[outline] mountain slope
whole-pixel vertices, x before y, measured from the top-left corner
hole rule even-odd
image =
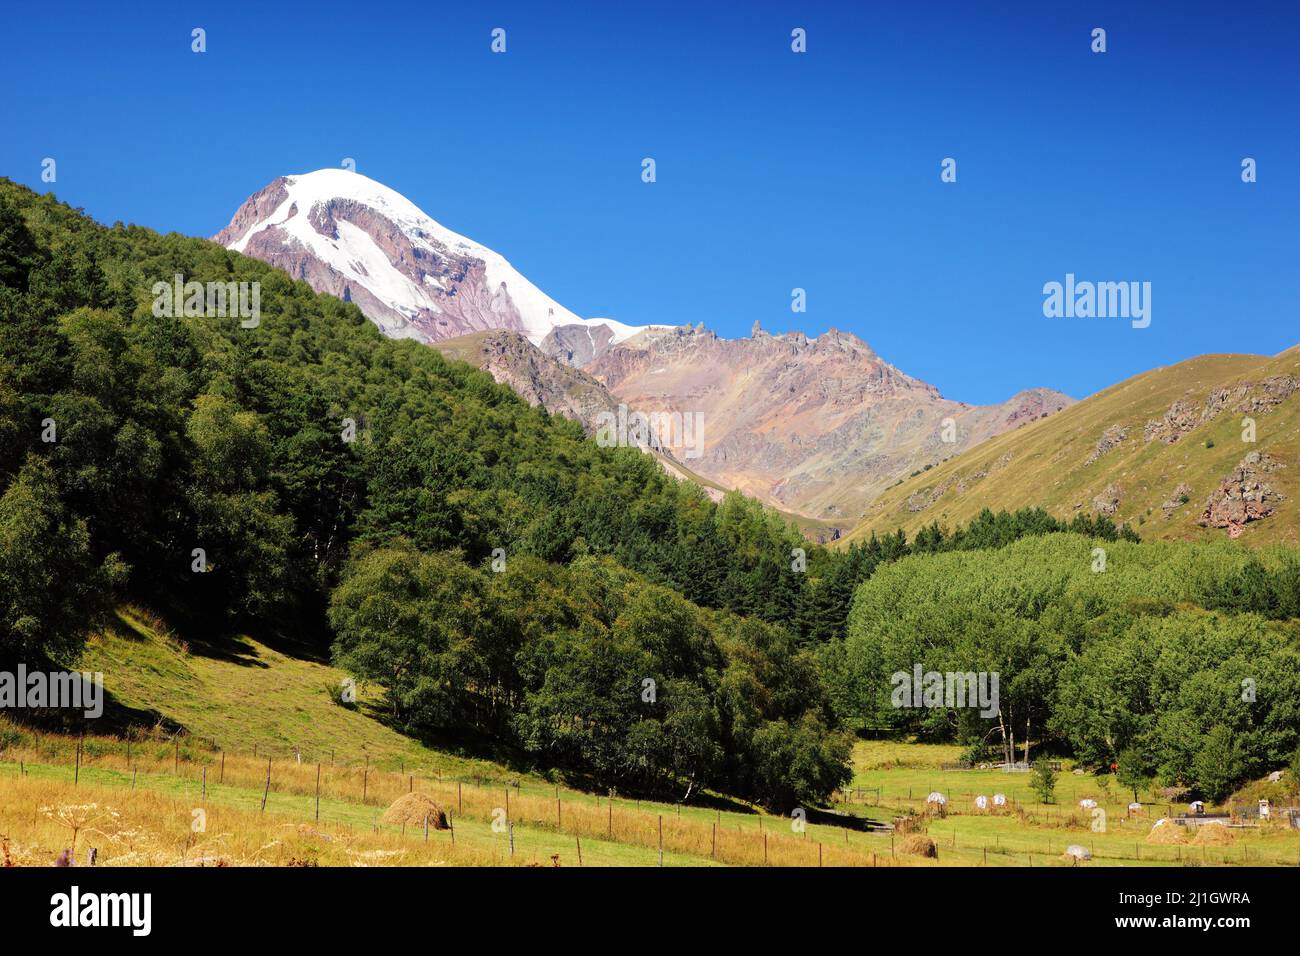
[[[701,326],[648,330],[608,348],[585,367],[619,399],[633,409],[702,414],[704,430],[703,454],[687,462],[694,471],[729,487],[736,487],[782,509],[826,521],[852,523],[876,494],[902,475],[930,465],[1016,425],[1066,407],[1072,399],[1046,388],[1024,391],[998,406],[974,406],[944,398],[936,388],[888,364],[856,336],[833,329],[812,340],[800,333],[770,335],[756,326],[750,339],[723,339]]]
[[[547,355],[521,334],[510,330],[486,330],[429,343],[447,358],[465,362],[491,374],[497,382],[508,386],[531,404],[580,422],[589,434],[595,432],[597,415],[615,412],[618,404],[602,385],[580,369],[559,362]]]
[[[341,169],[323,169],[311,173],[279,177],[245,201],[214,240],[228,248],[268,262],[309,283],[315,289],[355,303],[391,337],[433,341],[487,328],[518,330],[536,344],[561,326],[600,327],[600,334],[617,341],[639,330],[610,320],[582,320],[523,277],[498,253],[440,225],[399,193],[360,174]]]
[[[846,542],[901,527],[910,532],[934,522],[951,527],[966,522],[981,510],[1041,506],[1061,519],[1080,511],[1101,513],[1133,525],[1144,538],[1197,540],[1231,535],[1253,543],[1300,541],[1300,469],[1295,465],[1300,448],[1300,347],[1274,357],[1247,355],[1206,355],[1144,373],[1105,390],[1044,421],[1028,423],[882,493]],[[1255,443],[1243,441],[1245,418],[1255,420]]]
[[[629,442],[660,447],[682,468],[725,488],[736,488],[803,520],[826,524],[817,533],[831,538],[857,521],[870,499],[899,477],[934,464],[1009,428],[1066,406],[1072,399],[1048,389],[1030,389],[994,406],[973,406],[944,398],[935,388],[882,361],[862,340],[834,329],[812,340],[799,333],[771,336],[757,328],[749,339],[724,340],[700,326],[634,328],[606,319],[580,319],[521,276],[499,254],[441,226],[397,192],[356,173],[329,169],[277,179],[247,200],[215,241],[279,267],[317,290],[353,302],[390,337],[450,343],[446,348],[519,391],[530,402],[580,421],[592,435],[596,417],[623,404],[632,413],[681,415],[697,432]],[[704,448],[697,440],[703,422]]]

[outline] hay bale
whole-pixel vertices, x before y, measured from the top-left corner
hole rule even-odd
[[[896,832],[902,835],[910,833],[924,831],[928,825],[930,813],[917,814],[894,818],[893,823]]]
[[[1063,856],[1065,859],[1073,861],[1085,861],[1091,859],[1091,853],[1086,847],[1076,844],[1072,844],[1067,847]]]
[[[1225,825],[1216,821],[1199,825],[1191,842],[1198,846],[1228,846],[1234,844],[1235,836]]]
[[[449,829],[446,815],[442,808],[428,796],[421,793],[408,793],[393,803],[384,814],[382,818],[384,823],[423,827],[427,816],[430,829],[445,830]]]
[[[937,847],[932,839],[922,834],[911,834],[902,840],[898,847],[899,852],[906,854],[930,858],[937,858]]]
[[[1168,845],[1186,844],[1188,842],[1183,827],[1163,817],[1155,823],[1146,838],[1146,842],[1151,844]]]

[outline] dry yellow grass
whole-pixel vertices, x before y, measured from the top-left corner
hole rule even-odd
[[[464,781],[427,778],[360,767],[329,767],[202,751],[187,759],[187,749],[165,741],[132,745],[128,765],[125,742],[106,738],[87,739],[80,767],[81,784],[74,788],[68,779],[75,765],[76,741],[48,736],[35,745],[7,749],[2,756],[14,769],[0,777],[0,799],[8,807],[40,798],[40,806],[63,807],[93,802],[126,815],[128,805],[141,808],[130,816],[132,828],[153,834],[155,814],[169,822],[158,839],[163,858],[181,861],[184,847],[197,845],[186,833],[191,809],[200,805],[206,778],[209,821],[218,810],[217,801],[242,801],[246,807],[219,809],[220,814],[232,813],[252,830],[233,828],[243,842],[206,855],[237,865],[262,863],[273,838],[276,864],[299,858],[294,840],[318,844],[320,863],[340,864],[357,862],[344,848],[370,845],[369,835],[312,824],[312,828],[331,838],[308,839],[296,829],[303,819],[283,820],[283,829],[267,830],[257,806],[263,793],[300,798],[304,815],[310,818],[319,776],[321,801],[360,809],[367,820],[414,794],[445,809],[457,831],[463,824],[486,833],[489,826],[505,821],[535,831],[652,850],[720,864],[754,866],[873,866],[912,865],[892,855],[886,841],[873,853],[858,836],[854,846],[791,831],[789,821],[771,817],[770,830],[702,818],[699,813],[679,816],[639,807],[634,801],[569,793],[565,798],[518,787],[480,786]],[[387,852],[401,865],[467,862],[463,857],[412,857],[411,837],[390,836],[380,840],[368,862],[382,863]],[[14,824],[3,830],[18,848],[32,845],[31,826],[39,829],[41,854],[62,849],[47,826],[33,818],[27,828]],[[123,783],[110,787],[87,782],[97,772],[112,773]],[[423,810],[418,821],[405,820],[407,828],[423,828]],[[162,785],[178,792],[168,796],[155,792]],[[18,777],[21,769],[44,774]],[[58,781],[47,778],[52,771],[62,775]]]
[[[413,840],[387,831],[354,833],[345,827],[304,824],[278,816],[209,804],[198,816],[190,803],[143,789],[132,791],[81,783],[76,786],[43,778],[6,779],[0,804],[0,840],[8,866],[50,866],[63,851],[70,850],[77,865],[85,866],[90,847],[97,849],[96,866],[243,866],[492,865],[494,859],[481,851]]]

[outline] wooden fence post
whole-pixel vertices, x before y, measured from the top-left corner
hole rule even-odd
[[[261,806],[261,812],[264,812],[269,792],[269,786],[271,775],[271,758],[268,756],[268,761],[264,793]]]
[[[320,812],[320,792],[321,770],[321,765],[318,761],[317,768],[316,782],[315,803],[315,818],[318,823]]]

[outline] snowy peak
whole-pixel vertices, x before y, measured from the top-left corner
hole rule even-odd
[[[442,226],[395,190],[360,174],[342,169],[326,169],[278,178],[246,200],[215,240],[228,248],[264,260],[317,289],[354,303],[389,336],[434,341],[488,329],[511,329],[538,345],[555,330],[573,326],[589,330],[589,335],[618,343],[641,330],[606,319],[581,319],[533,285],[496,252]]]

